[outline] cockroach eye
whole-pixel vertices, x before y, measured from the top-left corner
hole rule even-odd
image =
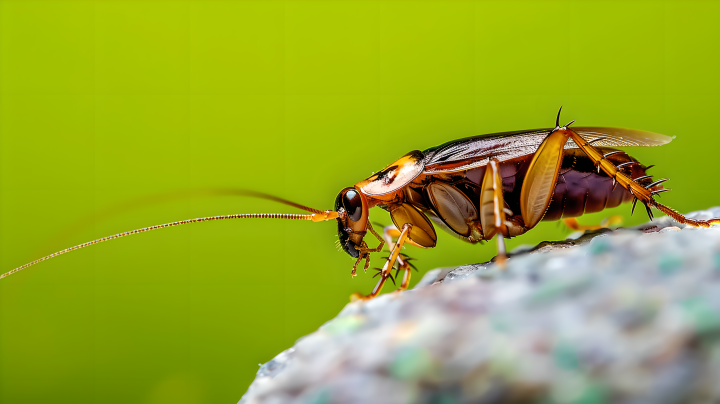
[[[356,222],[360,220],[362,216],[362,199],[358,192],[353,190],[349,190],[343,197],[343,205],[350,219],[351,220]]]

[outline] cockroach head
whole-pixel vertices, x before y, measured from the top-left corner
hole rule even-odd
[[[359,190],[349,187],[342,190],[338,195],[335,202],[335,209],[338,213],[338,235],[341,246],[346,253],[355,258],[360,257],[360,249],[364,244],[363,239],[366,233],[368,222],[368,205],[365,197]]]

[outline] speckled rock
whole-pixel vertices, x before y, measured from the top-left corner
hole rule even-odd
[[[335,318],[262,366],[240,404],[299,403],[708,403],[720,402],[720,228],[706,229],[686,228],[665,217],[633,229],[588,233],[573,240],[544,244],[515,253],[502,271],[492,262],[430,271],[411,292],[384,295],[370,301],[350,303]],[[720,207],[688,215],[697,218],[720,217]]]

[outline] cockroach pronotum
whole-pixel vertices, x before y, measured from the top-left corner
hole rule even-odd
[[[412,265],[400,251],[406,243],[423,248],[435,248],[437,238],[433,223],[455,236],[472,244],[497,238],[499,264],[506,259],[504,239],[524,234],[543,220],[570,218],[631,202],[633,213],[639,200],[652,221],[654,207],[680,223],[698,227],[707,227],[720,223],[720,219],[692,220],[655,200],[656,195],[670,190],[662,187],[667,178],[654,181],[646,172],[651,166],[645,166],[624,152],[613,147],[662,145],[671,141],[671,137],[644,131],[603,127],[570,127],[573,122],[559,126],[560,110],[553,128],[486,134],[453,141],[422,151],[411,151],[379,172],[339,192],[335,202],[335,210],[318,210],[273,196],[254,192],[243,194],[277,201],[307,211],[311,214],[238,214],[190,219],[133,230],[105,237],[59,251],[26,264],[0,275],[3,278],[42,261],[101,242],[151,230],[191,223],[226,219],[263,218],[321,221],[337,220],[339,247],[356,260],[351,273],[353,277],[364,259],[364,271],[369,268],[370,254],[380,252],[387,242],[391,252],[382,269],[377,269],[380,279],[371,294],[359,298],[371,298],[378,295],[387,279],[395,280],[391,272],[397,266],[396,277],[401,270],[404,274],[398,290],[408,289]],[[388,211],[394,224],[383,229],[381,235],[374,230],[369,219],[369,209],[376,206]],[[372,249],[365,240],[368,231],[378,240],[378,245]]]

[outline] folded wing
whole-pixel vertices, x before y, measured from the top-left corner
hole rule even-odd
[[[486,165],[491,158],[495,158],[501,162],[534,153],[542,142],[552,129],[540,129],[489,134],[471,137],[450,142],[424,151],[425,158],[424,173],[439,173],[470,169]],[[604,127],[573,127],[574,131],[597,147],[659,146],[670,142],[672,138],[659,134],[640,130]],[[579,147],[572,141],[568,141],[564,148],[568,149]]]

